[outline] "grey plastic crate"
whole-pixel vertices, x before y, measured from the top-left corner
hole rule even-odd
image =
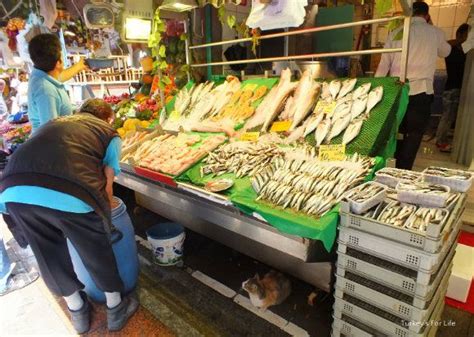
[[[416,322],[409,322],[377,308],[365,302],[359,300],[344,293],[343,297],[335,296],[334,311],[334,317],[339,320],[343,320],[349,317],[352,319],[351,323],[346,321],[346,323],[357,328],[351,336],[352,331],[351,327],[346,327],[342,335],[358,337],[357,333],[360,329],[372,334],[375,331],[382,335],[402,337],[434,337],[438,327],[434,324],[430,325],[420,324]],[[436,321],[440,319],[444,308],[444,296],[438,296],[436,303],[435,309],[429,319],[424,322]],[[341,336],[341,330],[336,323],[333,327],[337,327],[333,331],[333,336]],[[365,331],[364,326],[368,326],[370,330]]]
[[[338,253],[337,268],[337,274],[344,277],[346,272],[351,272],[395,289],[406,294],[423,298],[431,297],[434,293],[451,264],[455,253],[456,245],[453,245],[450,251],[434,274],[419,272],[413,270],[350,248],[346,252],[346,254]]]
[[[427,226],[426,234],[415,230],[398,227],[388,224],[376,220],[352,213],[348,202],[342,201],[340,214],[341,218],[340,225],[344,227],[356,229],[394,241],[418,248],[430,253],[435,253],[441,250],[443,244],[455,226],[465,205],[466,196],[463,196],[456,204],[445,222],[440,225],[431,224]]]
[[[438,268],[440,264],[444,259],[454,243],[458,235],[461,222],[460,219],[454,226],[447,239],[438,253],[429,253],[404,244],[383,238],[354,229],[345,227],[340,227],[338,245],[338,252],[346,253],[347,248],[354,248],[363,252],[406,267],[418,271],[422,270],[426,273],[434,273]]]
[[[414,321],[423,321],[429,318],[434,309],[437,296],[439,296],[440,290],[446,289],[450,274],[446,272],[434,297],[421,299],[417,297],[408,295],[386,286],[380,284],[357,275],[348,272],[343,276],[337,275],[336,286],[336,293],[342,294],[345,293],[364,301],[404,319]]]

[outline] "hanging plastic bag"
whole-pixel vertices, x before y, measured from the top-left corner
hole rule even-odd
[[[305,8],[308,4],[307,0],[273,0],[267,3],[267,1],[263,2],[260,0],[252,0],[252,8],[246,23],[250,28],[259,28],[262,30],[268,30],[292,27],[299,27],[304,21],[306,13]]]
[[[57,15],[56,4],[56,0],[41,0],[39,1],[40,7],[40,14],[44,19],[44,23],[47,28],[51,29],[53,26],[55,22]]]

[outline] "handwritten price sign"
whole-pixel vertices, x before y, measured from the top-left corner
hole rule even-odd
[[[321,145],[319,148],[319,159],[322,161],[339,161],[344,159],[345,157],[345,145],[343,144],[339,144],[335,145]]]

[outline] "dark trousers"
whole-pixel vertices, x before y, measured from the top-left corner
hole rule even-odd
[[[403,139],[397,142],[397,147],[395,156],[396,160],[396,168],[411,170],[424,134],[429,124],[431,109],[431,104],[433,100],[433,95],[422,94],[410,96],[406,113],[399,129],[399,133],[403,134]]]
[[[105,292],[119,292],[123,290],[123,284],[119,274],[114,254],[101,218],[94,212],[83,214],[64,212],[38,206],[15,203],[7,203],[8,212],[16,224],[21,227],[37,260],[41,275],[49,289],[54,293],[60,296],[68,296],[84,287],[75,274],[70,256],[68,251],[66,237],[72,242],[87,269],[98,288]]]

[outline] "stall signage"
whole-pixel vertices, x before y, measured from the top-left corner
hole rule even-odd
[[[293,121],[287,120],[289,121],[278,121],[273,123],[270,130],[272,132],[285,132],[289,130],[291,126],[292,122]]]
[[[322,161],[337,161],[344,160],[345,156],[345,151],[346,149],[345,144],[336,144],[334,145],[321,145],[319,148],[319,159]]]
[[[260,133],[258,132],[245,132],[240,136],[240,140],[245,141],[257,141],[259,137]]]

